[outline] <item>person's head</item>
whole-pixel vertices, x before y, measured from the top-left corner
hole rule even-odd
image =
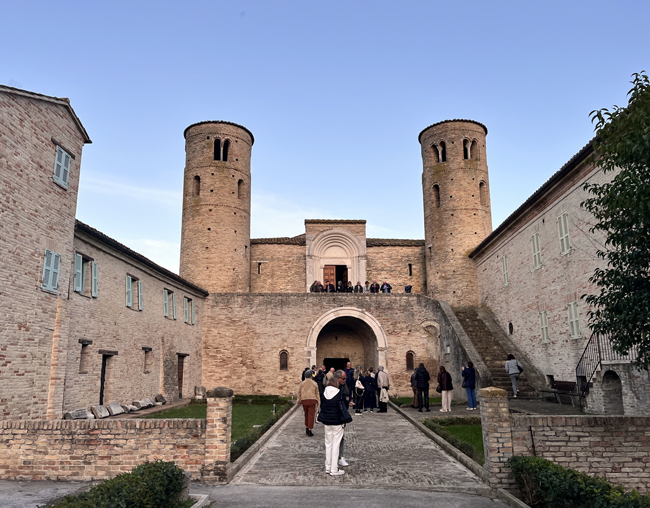
[[[420,369],[424,369],[425,368],[424,363],[420,363],[419,366]]]
[[[358,280],[357,285],[361,285],[360,280],[359,282]]]
[[[338,380],[339,385],[342,385],[346,383],[347,376],[344,370],[336,370],[334,374],[333,378]]]
[[[510,360],[514,360],[515,358],[516,357],[512,354],[508,354],[507,358],[508,362]]]
[[[311,379],[313,377],[314,373],[311,369],[307,369],[309,370],[305,371],[305,379]]]
[[[326,370],[326,366],[324,365],[321,366],[321,371],[325,372]]]
[[[365,376],[363,377],[370,377],[370,372],[371,371],[368,370],[364,371],[363,375]]]
[[[441,373],[446,372],[446,370],[444,366],[440,366],[439,370]]]
[[[330,284],[328,283],[331,281],[327,280],[325,282],[326,284]]]
[[[373,371],[373,367],[369,367],[369,369],[368,369],[371,374]]]
[[[330,372],[334,373],[335,371],[336,370],[332,367],[331,369],[330,367]]]
[[[347,362],[346,367],[348,369],[352,368],[351,367],[351,362]]]
[[[378,282],[375,280],[373,280],[373,284],[376,284]]]
[[[469,361],[468,362],[468,368],[473,368],[474,366],[473,362]]]
[[[369,281],[365,281],[365,284],[366,286],[369,285]]]
[[[353,285],[352,284],[351,280],[350,282],[349,280],[347,284],[349,285],[347,286],[349,286]]]
[[[384,371],[384,367],[380,365],[377,370],[379,371],[377,372],[381,372]]]
[[[332,376],[326,381],[325,386],[331,386],[337,388],[340,386],[339,381],[336,377]]]

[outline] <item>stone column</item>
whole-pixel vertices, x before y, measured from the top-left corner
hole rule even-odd
[[[206,391],[207,403],[206,428],[205,435],[205,454],[204,463],[201,473],[202,481],[216,483],[228,483],[231,478],[231,464],[230,459],[233,391],[228,388],[221,387]]]
[[[514,480],[506,463],[513,453],[512,425],[506,391],[495,387],[488,387],[479,390],[480,409],[485,459],[484,468],[488,476],[489,485],[493,488],[504,488],[509,489],[514,487]]]

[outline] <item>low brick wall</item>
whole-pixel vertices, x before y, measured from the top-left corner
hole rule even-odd
[[[103,480],[131,470],[142,462],[158,460],[172,461],[191,474],[193,479],[217,482],[230,481],[230,440],[232,405],[232,390],[216,389],[207,393],[208,419],[152,419],[5,421],[0,422],[0,480]]]
[[[489,477],[490,486],[512,489],[514,480],[506,463],[509,457],[517,455],[542,457],[566,467],[595,476],[603,477],[615,485],[621,485],[627,490],[635,489],[642,493],[650,492],[650,417],[602,416],[585,415],[573,416],[551,416],[510,414],[506,391],[491,387],[479,391],[486,462],[484,467]]]

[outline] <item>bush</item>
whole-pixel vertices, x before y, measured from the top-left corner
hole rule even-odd
[[[67,496],[61,501],[54,505],[53,508],[174,508],[178,503],[178,497],[182,489],[184,476],[183,470],[171,462],[156,461],[143,463],[135,468],[129,473],[124,473],[103,482],[91,488],[88,492],[73,496]]]
[[[232,463],[238,458],[281,418],[294,404],[286,399],[278,399],[283,404],[276,408],[276,413],[267,419],[267,420],[261,427],[255,428],[249,433],[243,437],[232,443],[230,459]]]
[[[427,427],[452,445],[470,458],[475,460],[476,452],[474,447],[468,443],[460,440],[445,430],[444,426],[438,421],[430,419],[425,419],[423,423]],[[444,421],[453,420],[450,418],[442,421],[449,425],[450,423]],[[458,420],[462,420],[459,417]]]
[[[636,491],[626,493],[621,486],[616,487],[602,478],[594,477],[561,466],[543,458],[515,456],[509,459],[508,463],[510,467],[523,501],[534,508],[645,508],[650,507],[650,497],[640,494]]]

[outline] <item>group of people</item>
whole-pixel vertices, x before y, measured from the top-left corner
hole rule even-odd
[[[429,397],[430,375],[422,362],[411,376],[411,385],[413,393],[413,399],[411,405],[413,408],[417,407],[419,412],[425,411],[429,413]],[[444,366],[440,366],[437,378],[437,383],[436,392],[441,393],[442,405],[440,412],[450,412],[453,387],[453,383],[451,375]],[[469,361],[466,367],[462,367],[461,375],[463,379],[463,386],[466,390],[468,402],[467,410],[476,410],[476,374],[473,363]]]
[[[371,284],[367,280],[363,286],[359,280],[353,287],[351,280],[347,282],[347,286],[343,281],[338,281],[336,285],[335,285],[327,279],[323,285],[321,281],[315,280],[310,287],[310,292],[315,293],[391,293],[393,287],[385,280],[380,286],[375,279]],[[412,289],[412,285],[408,284],[405,287],[405,293],[411,293]]]
[[[346,422],[353,421],[348,411],[351,406],[355,407],[355,414],[360,415],[367,411],[373,412],[379,401],[379,413],[386,413],[388,404],[389,378],[382,365],[378,367],[376,376],[372,367],[364,371],[359,365],[354,370],[349,361],[345,369],[337,370],[331,368],[328,372],[324,365],[315,373],[315,365],[304,370],[298,393],[298,403],[303,406],[307,436],[312,436],[316,412],[318,408],[318,421],[324,425],[326,454],[325,463],[325,472],[333,476],[345,474],[338,466],[344,467],[348,465],[344,455],[345,442],[344,431]]]

